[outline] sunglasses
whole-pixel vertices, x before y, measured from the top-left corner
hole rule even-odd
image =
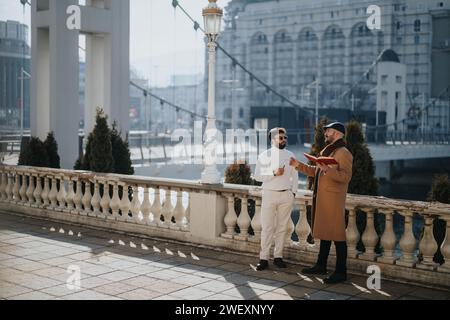
[[[287,141],[288,139],[288,137],[286,136],[280,136],[277,138],[281,141]]]

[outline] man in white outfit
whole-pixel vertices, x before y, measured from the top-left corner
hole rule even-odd
[[[264,152],[259,156],[255,172],[255,179],[263,184],[261,215],[261,223],[262,227],[260,261],[256,269],[259,271],[265,270],[269,266],[270,249],[273,242],[275,243],[274,252],[274,264],[280,268],[287,268],[283,260],[283,251],[289,219],[291,219],[291,214],[295,197],[298,190],[298,172],[289,164],[291,156],[295,158],[294,154],[286,150],[287,142],[286,130],[283,128],[275,128],[270,131],[269,135],[272,145],[271,149]]]

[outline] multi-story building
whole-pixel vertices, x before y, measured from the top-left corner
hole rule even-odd
[[[0,125],[3,129],[14,130],[20,129],[21,123],[21,85],[22,67],[29,75],[30,69],[30,48],[28,44],[28,26],[15,21],[0,21]],[[29,101],[30,87],[30,81],[24,73],[23,88],[24,99],[23,104],[24,108],[23,119],[24,128],[30,128],[30,105]]]
[[[406,65],[406,88],[407,94],[405,110],[409,110],[418,96],[424,95],[427,102],[440,97],[440,93],[450,84],[450,1],[390,0],[314,0],[231,0],[226,9],[225,28],[219,40],[222,46],[260,79],[297,104],[314,112],[317,88],[319,108],[340,108],[358,111],[375,111],[376,105],[377,68],[373,65],[384,49],[392,49],[398,56],[401,63]],[[286,100],[274,95],[233,64],[231,60],[219,51],[217,61],[217,99],[218,113],[229,115],[228,107],[236,104],[239,115],[247,126],[254,126],[254,119],[251,114],[251,108],[264,106],[273,107],[289,106]],[[367,12],[370,5],[377,5],[380,9],[380,28],[371,30],[367,23],[372,14]],[[234,95],[230,94],[230,86],[224,83],[230,80],[244,91]]]

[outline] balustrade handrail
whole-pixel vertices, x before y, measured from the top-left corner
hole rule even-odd
[[[97,173],[89,171],[81,171],[61,169],[31,167],[21,166],[0,165],[0,171],[7,169],[14,171],[53,176],[63,176],[71,178],[78,178],[85,181],[104,180],[121,184],[147,186],[155,186],[173,189],[177,189],[207,192],[216,192],[224,194],[232,194],[254,198],[261,198],[262,187],[230,184],[223,184],[213,185],[203,184],[199,181],[179,179],[172,179],[156,177],[134,176],[106,173]],[[450,219],[450,205],[437,202],[428,202],[386,198],[381,196],[373,196],[348,194],[346,204],[346,208],[369,208],[386,209],[398,211],[407,211],[422,215],[431,215],[448,216]],[[308,190],[299,190],[296,197],[297,201],[307,202],[307,204],[311,204],[312,200],[312,192]]]

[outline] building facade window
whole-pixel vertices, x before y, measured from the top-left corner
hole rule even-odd
[[[422,20],[418,19],[416,21],[415,19],[414,26],[414,31],[416,32],[420,32],[421,30],[421,21]]]

